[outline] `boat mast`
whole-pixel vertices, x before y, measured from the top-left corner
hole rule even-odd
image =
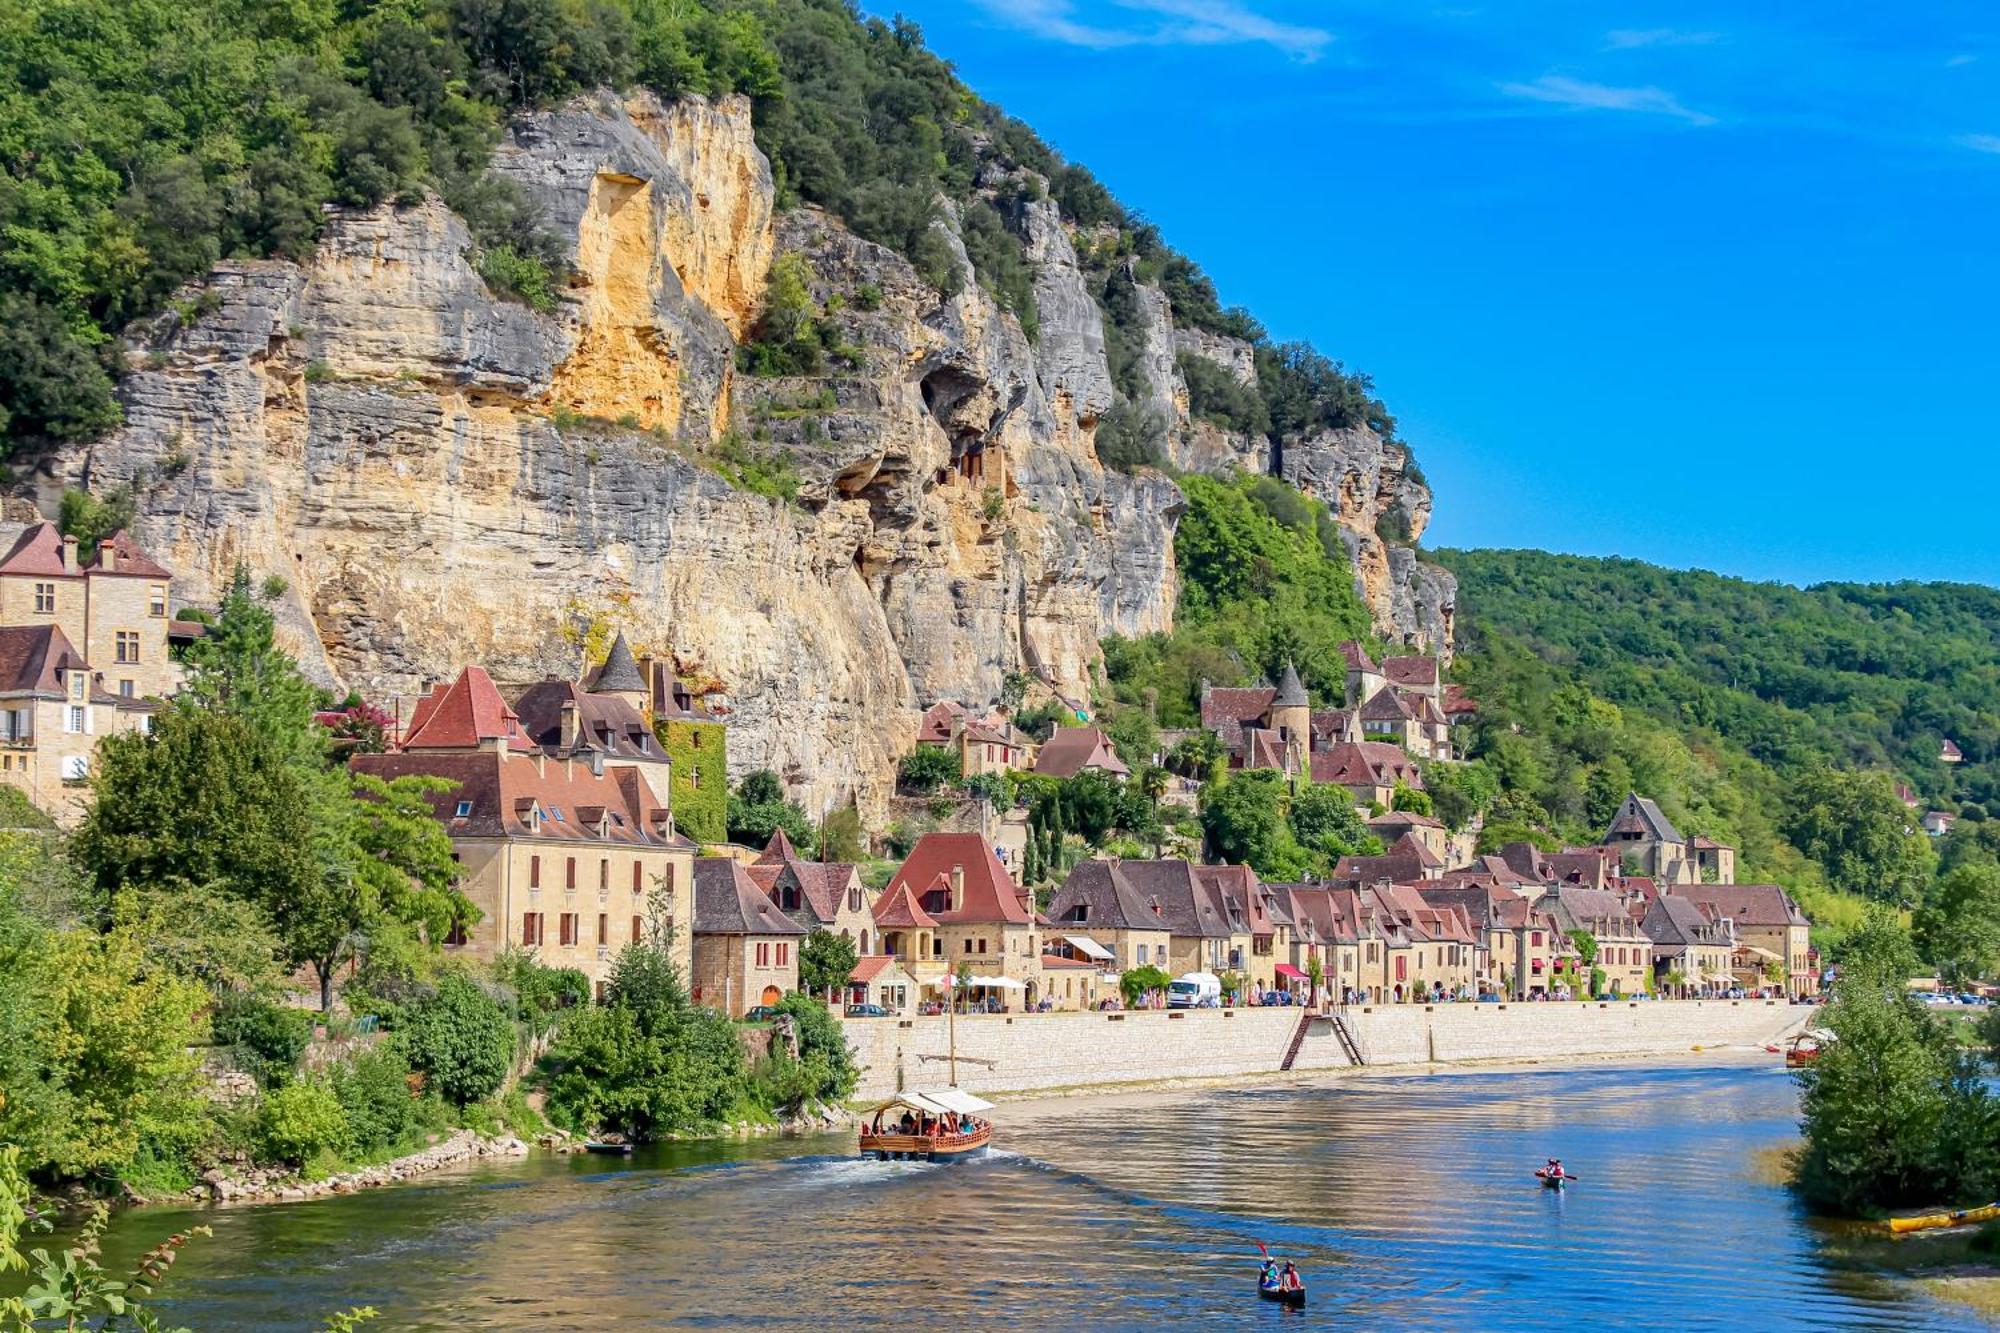
[[[955,977],[951,977],[952,985],[948,1000],[948,1043],[950,1066],[949,1086],[956,1088],[955,1033],[955,1009],[957,998]]]

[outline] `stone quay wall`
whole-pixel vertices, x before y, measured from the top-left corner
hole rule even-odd
[[[1786,1038],[1808,1024],[1815,1010],[1778,1001],[1722,1001],[1416,1005],[1353,1007],[1342,1014],[1364,1063],[1370,1067],[1683,1053],[1706,1047],[1764,1045]],[[1303,1011],[1276,1007],[1217,1010],[965,1016],[956,1020],[959,1086],[976,1094],[1280,1073]],[[904,1087],[940,1086],[947,1081],[948,1026],[943,1018],[844,1020],[844,1029],[864,1071],[858,1097],[882,1096]],[[1321,1072],[1351,1065],[1330,1021],[1314,1017],[1291,1067],[1296,1072]]]

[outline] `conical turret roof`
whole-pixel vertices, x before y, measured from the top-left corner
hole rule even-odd
[[[598,693],[645,692],[646,684],[621,629],[616,636],[593,685],[593,690]]]
[[[1273,707],[1291,707],[1296,706],[1309,707],[1310,703],[1307,693],[1293,664],[1288,662],[1286,666],[1273,702]]]

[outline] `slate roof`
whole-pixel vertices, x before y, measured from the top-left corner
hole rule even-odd
[[[1169,929],[1162,910],[1155,910],[1147,897],[1138,891],[1117,861],[1091,859],[1077,863],[1053,896],[1046,914],[1055,929],[1072,924],[1087,931],[1093,928],[1159,930]],[[1078,906],[1085,910],[1080,922],[1072,915]]]
[[[1174,936],[1224,938],[1233,933],[1231,917],[1197,878],[1190,863],[1182,860],[1127,861],[1118,862],[1121,872],[1147,905],[1159,904],[1158,916]]]
[[[1339,645],[1339,650],[1347,666],[1351,669],[1372,673],[1380,673],[1380,668],[1358,641],[1348,640]]]
[[[1310,700],[1306,690],[1293,664],[1288,660],[1272,703],[1273,707],[1287,707],[1310,706]]]
[[[647,693],[647,684],[631,651],[622,628],[615,636],[606,658],[589,679],[589,688],[596,693],[626,692]]]
[[[809,861],[800,856],[783,828],[776,828],[762,853],[751,865],[753,876],[769,892],[787,879],[798,887],[802,898],[820,924],[830,924],[838,917],[842,896],[859,881],[856,867],[849,863],[825,863]],[[770,871],[768,884],[756,871]]]
[[[1726,942],[1716,938],[1720,928],[1692,901],[1676,894],[1662,894],[1651,902],[1643,920],[1644,933],[1653,941],[1657,956],[1674,957],[1683,955],[1689,945],[1700,943],[1720,944]]]
[[[783,913],[748,873],[746,867],[731,857],[698,857],[694,863],[694,932],[702,934],[744,935],[804,935],[807,931]]]
[[[1193,868],[1196,878],[1222,906],[1232,925],[1246,930],[1253,935],[1273,934],[1273,926],[1259,881],[1253,869],[1245,865],[1198,865]]]
[[[1413,715],[1410,708],[1399,691],[1393,686],[1384,686],[1360,707],[1359,716],[1362,721],[1409,721]]]
[[[1610,841],[1614,836],[1639,838],[1662,842],[1679,843],[1684,841],[1680,833],[1667,818],[1654,801],[1631,792],[1618,809],[1607,831],[1606,842]]]
[[[599,750],[618,759],[667,763],[666,752],[655,740],[642,714],[626,700],[614,694],[588,692],[570,681],[546,680],[528,688],[514,705],[521,730],[533,742],[551,753],[560,753],[563,706],[568,701],[577,704],[580,748]]]

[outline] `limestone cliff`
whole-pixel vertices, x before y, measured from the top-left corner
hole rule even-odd
[[[473,268],[469,232],[439,201],[333,216],[311,262],[227,261],[214,269],[191,324],[170,313],[131,334],[123,429],[58,461],[44,485],[136,486],[144,541],[178,572],[189,598],[208,598],[237,563],[287,579],[288,630],[312,671],[382,696],[410,693],[474,660],[512,684],[576,671],[579,633],[606,617],[730,694],[732,768],[776,767],[815,813],[851,796],[876,812],[922,706],[939,698],[990,701],[1012,670],[1084,698],[1101,636],[1169,629],[1176,593],[1172,540],[1182,496],[1166,477],[1105,470],[1092,449],[1097,420],[1114,398],[1100,311],[1053,205],[1028,201],[1013,220],[1036,271],[1037,340],[975,283],[944,299],[902,258],[810,208],[779,214],[746,102],[595,97],[525,118],[509,131],[494,165],[530,192],[568,248],[569,281],[550,315],[495,297]],[[1376,531],[1396,509],[1415,538],[1431,502],[1404,449],[1360,433],[1272,452],[1189,421],[1175,357],[1198,354],[1254,377],[1247,347],[1173,326],[1166,298],[1146,286],[1144,371],[1178,457],[1195,466],[1272,466],[1329,501],[1352,538],[1358,578],[1385,633],[1448,644],[1450,583]],[[774,254],[803,255],[821,324],[840,345],[830,376],[790,381],[737,374],[734,351],[753,327]],[[745,458],[784,456],[797,484],[794,504],[737,485]]]

